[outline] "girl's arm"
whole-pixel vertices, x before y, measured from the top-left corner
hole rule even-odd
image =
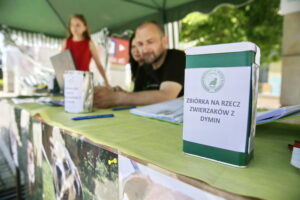
[[[67,39],[64,39],[62,43],[61,51],[65,50],[66,48],[67,43]]]
[[[97,49],[95,45],[91,40],[89,44],[89,45],[92,56],[95,62],[98,69],[104,80],[105,84],[105,86],[109,86],[108,80],[105,73],[104,69],[100,61],[100,60]]]

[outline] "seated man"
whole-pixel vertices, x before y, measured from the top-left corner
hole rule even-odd
[[[168,43],[167,38],[164,34],[163,30],[160,25],[155,22],[149,21],[150,22],[145,22],[138,26],[136,30],[135,37],[139,50],[144,60],[145,64],[138,72],[136,76],[135,87],[135,92],[113,91],[108,88],[102,87],[95,88],[94,101],[94,106],[101,108],[130,105],[145,105],[171,100],[183,95],[184,74],[185,58],[184,52],[177,50],[168,50]]]

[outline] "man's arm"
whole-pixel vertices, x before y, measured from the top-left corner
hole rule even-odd
[[[102,108],[118,106],[135,105],[146,105],[165,101],[175,99],[181,90],[182,89],[182,85],[176,82],[168,81],[164,81],[166,82],[161,83],[159,90],[144,91],[139,92],[135,92],[129,93],[121,91],[122,92],[114,92],[106,88],[96,88],[95,90],[94,105],[97,107]]]

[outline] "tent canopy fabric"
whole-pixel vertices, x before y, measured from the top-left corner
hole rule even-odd
[[[242,5],[250,0],[87,0],[0,0],[0,24],[16,29],[26,31],[43,33],[50,36],[61,37],[65,37],[67,32],[67,25],[69,16],[76,14],[83,14],[86,18],[88,22],[90,32],[94,33],[106,27],[112,32],[121,32],[127,29],[133,29],[141,22],[145,20],[155,20],[161,23],[172,22],[180,19],[189,13],[195,11],[206,13],[210,12],[218,5],[223,4]]]

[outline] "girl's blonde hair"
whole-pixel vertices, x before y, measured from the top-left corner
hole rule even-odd
[[[71,19],[76,18],[80,20],[86,27],[86,31],[83,32],[83,35],[84,39],[89,39],[91,38],[90,34],[88,30],[88,27],[87,22],[84,16],[80,14],[76,14],[74,15],[69,18],[68,27],[68,35],[69,33],[68,37],[71,38],[73,37],[73,35],[70,28],[71,23]]]

